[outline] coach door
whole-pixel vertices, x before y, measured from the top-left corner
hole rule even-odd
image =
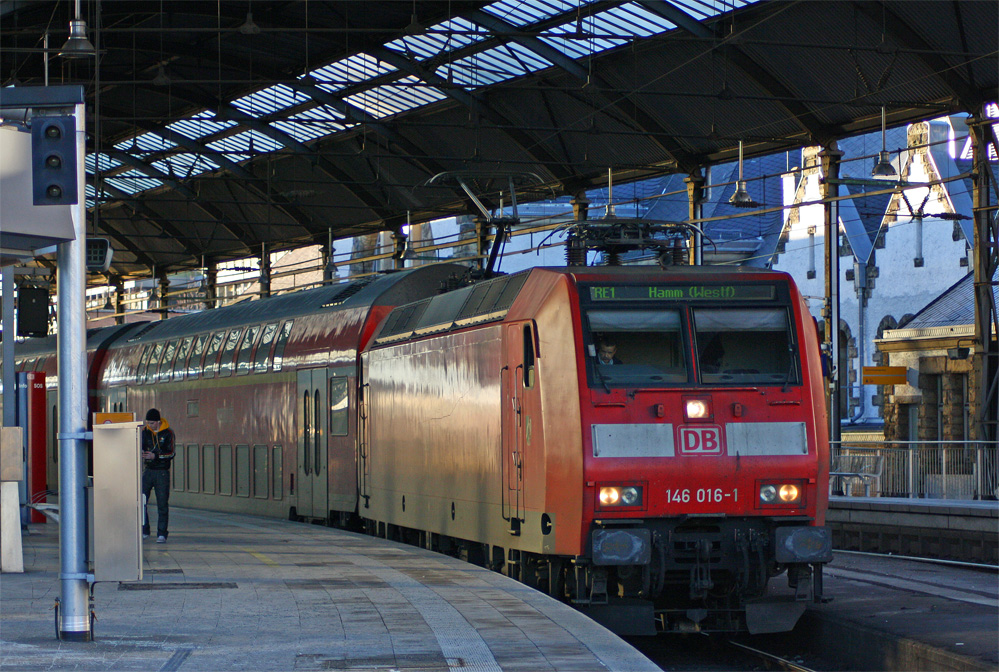
[[[503,369],[502,426],[503,459],[502,464],[503,518],[508,521],[511,534],[519,535],[524,516],[524,472],[530,437],[530,419],[525,412],[526,396],[534,386],[534,336],[531,322],[504,326],[504,350],[506,363]]]
[[[326,519],[329,514],[329,508],[327,503],[328,487],[327,440],[328,434],[325,392],[327,388],[327,369],[312,369],[298,371],[298,459],[297,512],[300,516]]]

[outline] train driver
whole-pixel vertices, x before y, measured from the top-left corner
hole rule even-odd
[[[617,347],[613,340],[604,337],[598,344],[597,358],[598,364],[605,365],[620,365],[624,363],[620,359],[616,357]]]

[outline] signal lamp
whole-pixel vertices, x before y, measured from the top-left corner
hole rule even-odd
[[[69,205],[77,203],[77,165],[75,117],[70,116],[37,116],[32,122],[32,187],[33,205]]]

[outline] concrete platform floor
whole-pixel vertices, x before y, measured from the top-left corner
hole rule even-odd
[[[0,670],[387,670],[428,672],[457,669],[478,671],[613,670],[636,672],[659,669],[631,646],[571,608],[496,573],[439,554],[368,537],[317,526],[228,514],[172,508],[170,537],[166,545],[144,540],[144,580],[135,584],[98,583],[95,588],[95,642],[67,643],[56,639],[53,606],[60,592],[57,524],[34,524],[23,538],[25,574],[4,574],[0,580]]]
[[[895,557],[836,551],[833,562],[824,569],[826,596],[833,598],[829,603],[810,606],[796,628],[795,635],[812,641],[816,650],[826,652],[856,670],[999,670],[999,574],[993,570],[917,561]]]

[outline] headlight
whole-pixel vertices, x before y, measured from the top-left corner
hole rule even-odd
[[[598,506],[602,508],[619,507],[639,507],[643,505],[643,490],[642,486],[600,486],[598,493]]]
[[[759,496],[759,505],[767,507],[781,507],[786,506],[797,507],[802,505],[803,495],[803,481],[772,481],[760,483]]]
[[[800,497],[800,491],[798,487],[792,484],[785,484],[780,487],[779,494],[782,501],[786,503],[791,503],[797,501]]]
[[[710,420],[712,415],[710,398],[695,397],[684,397],[683,401],[684,415],[685,421],[706,420]]]

